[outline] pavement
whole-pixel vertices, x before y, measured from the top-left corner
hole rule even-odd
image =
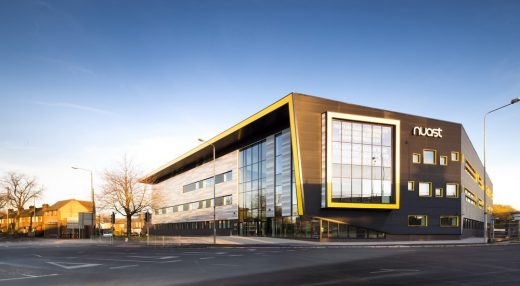
[[[349,241],[338,241],[324,242],[303,240],[287,239],[267,237],[254,237],[232,236],[218,236],[216,240],[216,244],[233,246],[244,245],[267,246],[271,245],[288,246],[315,246],[319,247],[334,246],[391,246],[436,245],[449,245],[484,244],[484,238],[469,238],[458,240],[443,240],[421,241],[395,241],[381,240]],[[213,236],[202,237],[170,236],[155,236],[148,241],[144,240],[139,241],[139,243],[146,243],[150,245],[164,246],[173,245],[171,246],[204,245],[213,245]]]
[[[247,245],[204,247],[198,248],[191,246],[162,247],[158,245],[150,246],[140,243],[131,243],[99,241],[49,240],[44,239],[24,242],[0,242],[0,285],[25,285],[29,284],[48,285],[376,285],[520,285],[520,244],[478,244],[430,245],[385,246],[333,245],[326,247],[307,245],[282,246],[265,244],[261,247]]]

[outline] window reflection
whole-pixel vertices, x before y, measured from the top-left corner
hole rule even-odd
[[[332,141],[331,148],[332,170],[328,170],[332,173],[332,201],[341,202],[384,203],[391,203],[393,170],[393,127],[375,124],[352,122],[344,120],[332,119]]]

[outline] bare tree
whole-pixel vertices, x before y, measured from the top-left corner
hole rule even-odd
[[[1,181],[2,189],[2,193],[0,197],[4,197],[5,204],[14,208],[17,210],[16,219],[15,218],[16,224],[15,228],[18,229],[20,216],[26,205],[30,202],[40,197],[43,193],[43,186],[40,186],[35,178],[21,173],[12,172],[8,172]]]
[[[149,207],[151,203],[150,195],[145,185],[140,183],[139,180],[141,173],[136,169],[131,160],[128,160],[126,156],[124,156],[117,169],[110,170],[106,170],[103,175],[104,179],[104,184],[102,188],[102,192],[100,198],[101,206],[105,209],[111,209],[120,214],[125,216],[127,225],[126,230],[126,236],[129,238],[131,234],[131,219],[133,215],[138,214]]]
[[[7,204],[8,200],[7,201],[7,196],[6,192],[5,192],[2,190],[0,190],[0,208],[4,208]]]

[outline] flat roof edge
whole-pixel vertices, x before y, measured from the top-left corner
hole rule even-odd
[[[278,100],[257,112],[222,132],[211,138],[205,141],[201,144],[178,157],[170,161],[139,179],[139,182],[149,184],[154,184],[155,176],[159,173],[170,167],[176,163],[204,149],[225,137],[251,123],[274,111],[291,102],[293,93],[292,92]]]

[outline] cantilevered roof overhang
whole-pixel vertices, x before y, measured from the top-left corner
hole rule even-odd
[[[290,116],[290,109],[292,109],[292,94],[290,94],[265,108],[221,133],[199,145],[195,148],[155,170],[139,180],[143,183],[152,184],[156,184],[204,163],[212,159],[212,144],[215,146],[217,157],[237,149],[237,147],[247,144],[248,140],[254,139],[256,134],[260,131],[273,129],[282,122],[289,126]]]

